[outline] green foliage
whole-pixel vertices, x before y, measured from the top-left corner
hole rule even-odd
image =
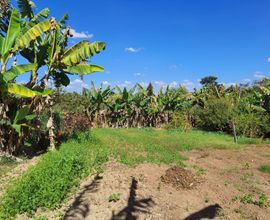
[[[195,118],[196,124],[199,128],[207,130],[216,131],[227,131],[230,125],[231,118],[230,103],[225,99],[218,99],[214,98],[216,99],[209,99],[205,104],[204,108],[198,107],[200,106],[195,106],[193,109],[193,117]]]
[[[70,141],[62,145],[59,151],[55,152],[50,152],[43,156],[37,165],[29,170],[25,175],[14,182],[11,185],[7,190],[0,204],[0,218],[6,218],[14,216],[19,213],[29,212],[30,213],[40,207],[51,209],[57,208],[72,187],[78,185],[80,179],[91,173],[98,171],[103,163],[107,160],[109,152],[106,148],[102,147],[96,139],[94,138],[86,134],[87,135],[81,135]]]
[[[172,116],[172,118],[169,123],[164,125],[163,128],[168,129],[181,129],[185,131],[191,129],[191,125],[188,119],[187,120],[187,116],[183,111],[181,112],[174,112]]]
[[[258,197],[257,195],[257,200],[254,195],[250,194],[243,195],[242,197],[239,196],[235,197],[235,200],[241,200],[239,201],[245,204],[251,204],[256,205],[262,208],[265,208],[270,207],[270,204],[267,197],[264,193],[261,193],[261,195],[260,193]]]
[[[110,195],[108,199],[109,202],[116,202],[120,200],[120,195],[122,194],[118,193],[114,193]]]
[[[147,162],[158,164],[162,163],[183,166],[185,158],[179,152],[186,150],[189,145],[188,150],[194,149],[217,148],[237,149],[242,146],[234,143],[230,136],[222,134],[198,131],[183,132],[179,130],[159,130],[151,128],[149,129],[95,129],[88,133],[78,135],[74,135],[72,139],[61,145],[59,151],[53,152],[49,152],[42,157],[36,166],[31,168],[20,178],[14,181],[7,189],[0,201],[0,218],[11,218],[17,214],[26,212],[31,213],[40,208],[54,209],[60,206],[61,202],[67,197],[72,188],[78,186],[80,180],[90,174],[95,172],[99,173],[102,168],[102,164],[108,160],[112,156],[122,163],[132,166],[142,163]],[[203,174],[206,170],[200,169],[197,171]],[[261,203],[263,202],[263,197],[261,197]]]
[[[270,165],[263,165],[259,167],[259,170],[262,172],[270,174]]]

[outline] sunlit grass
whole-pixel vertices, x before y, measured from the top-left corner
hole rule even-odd
[[[215,133],[193,130],[186,132],[179,130],[164,130],[147,128],[149,129],[93,129],[90,133],[80,134],[69,140],[61,145],[59,150],[55,152],[49,152],[43,155],[37,164],[31,168],[19,178],[15,180],[7,187],[4,195],[0,200],[0,218],[13,218],[16,214],[25,212],[32,213],[39,208],[55,209],[68,197],[69,193],[79,185],[80,181],[88,175],[102,170],[102,165],[111,158],[130,166],[134,166],[141,163],[170,164],[175,164],[179,166],[184,166],[186,158],[182,155],[184,151],[196,149],[221,149],[236,150],[244,147],[249,144],[267,143],[259,139],[249,139],[243,137],[239,139],[239,144],[235,144],[231,136],[220,133]],[[263,172],[269,172],[270,168],[265,166],[261,168]]]

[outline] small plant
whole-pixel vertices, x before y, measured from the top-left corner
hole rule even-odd
[[[203,168],[196,165],[191,166],[195,169],[198,175],[202,175],[206,174],[207,170]]]
[[[122,194],[118,193],[114,193],[110,195],[108,199],[109,202],[116,202],[120,200],[120,195]]]
[[[227,179],[224,183],[225,186],[227,187],[230,183]]]
[[[247,169],[246,170],[250,168],[252,166],[247,162],[243,165],[243,169]]]
[[[264,193],[261,193],[259,197],[257,197],[258,199],[255,198],[254,195],[250,194],[247,194],[242,197],[238,196],[234,196],[233,198],[233,202],[234,201],[240,200],[243,204],[251,204],[259,206],[259,207],[264,208],[270,207],[270,205],[269,201],[267,197]]]
[[[263,165],[259,167],[259,170],[262,172],[270,174],[270,165]]]
[[[16,160],[14,158],[7,156],[0,156],[0,165],[12,164],[16,163]]]
[[[254,199],[252,195],[250,194],[246,194],[248,195],[244,195],[240,200],[242,203],[247,204],[254,204]]]
[[[265,208],[270,206],[267,196],[263,193],[262,193],[259,198],[257,202],[255,203],[262,208]]]

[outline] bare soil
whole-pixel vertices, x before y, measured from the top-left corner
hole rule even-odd
[[[107,163],[103,173],[94,177],[91,177],[82,184],[78,192],[66,205],[56,212],[46,214],[49,219],[53,219],[62,212],[63,214],[59,219],[72,220],[88,219],[95,220],[141,219],[174,220],[183,219],[187,220],[204,219],[249,219],[270,220],[270,208],[264,208],[255,203],[251,204],[245,203],[245,200],[241,200],[244,196],[250,194],[256,199],[263,193],[270,199],[270,175],[258,171],[258,167],[264,164],[269,164],[270,160],[270,146],[260,147],[253,146],[242,150],[219,150],[191,151],[184,153],[189,159],[185,162],[188,166],[184,169],[169,165],[141,164],[134,168],[131,168],[113,161]],[[108,202],[113,197],[115,202]]]
[[[196,186],[200,181],[198,177],[190,171],[190,170],[175,166],[172,167],[166,170],[165,175],[161,176],[161,181],[165,183],[170,184],[176,188],[177,189],[191,189],[196,187]]]

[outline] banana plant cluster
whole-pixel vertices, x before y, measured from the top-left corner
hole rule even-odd
[[[17,136],[23,139],[24,127],[37,129],[29,123],[35,118],[30,115],[36,114],[43,109],[52,107],[52,103],[49,98],[53,92],[48,86],[49,79],[54,83],[55,87],[66,86],[70,84],[69,75],[77,75],[81,76],[95,72],[101,72],[104,70],[101,66],[89,64],[88,59],[105,49],[105,42],[96,42],[82,41],[68,48],[68,41],[72,34],[70,28],[65,24],[68,18],[67,14],[59,21],[52,17],[49,17],[49,9],[46,8],[35,14],[33,8],[35,5],[32,1],[24,0],[17,0],[18,9],[10,7],[9,2],[3,0],[8,8],[9,13],[4,14],[8,22],[0,22],[1,29],[0,36],[0,114],[1,118],[0,131],[0,152],[14,153],[17,150],[10,150],[9,141],[14,145],[14,139],[18,139]],[[30,77],[28,82],[24,84],[20,84],[16,82],[17,76],[30,72]],[[17,57],[24,57],[29,63],[18,64]],[[3,16],[3,10],[0,15]],[[17,145],[21,145],[20,141]],[[51,125],[52,130],[54,125]]]
[[[159,127],[163,124],[169,122],[173,112],[182,109],[184,100],[187,100],[188,94],[189,94],[185,88],[181,87],[176,89],[168,87],[164,90],[160,89],[156,94],[151,83],[145,88],[139,84],[137,84],[131,88],[121,88],[117,86],[114,88],[109,87],[103,88],[101,84],[97,89],[92,81],[92,85],[90,89],[84,89],[81,96],[86,100],[83,105],[89,119],[95,127],[115,127],[113,128],[123,127],[127,128],[132,127]]]

